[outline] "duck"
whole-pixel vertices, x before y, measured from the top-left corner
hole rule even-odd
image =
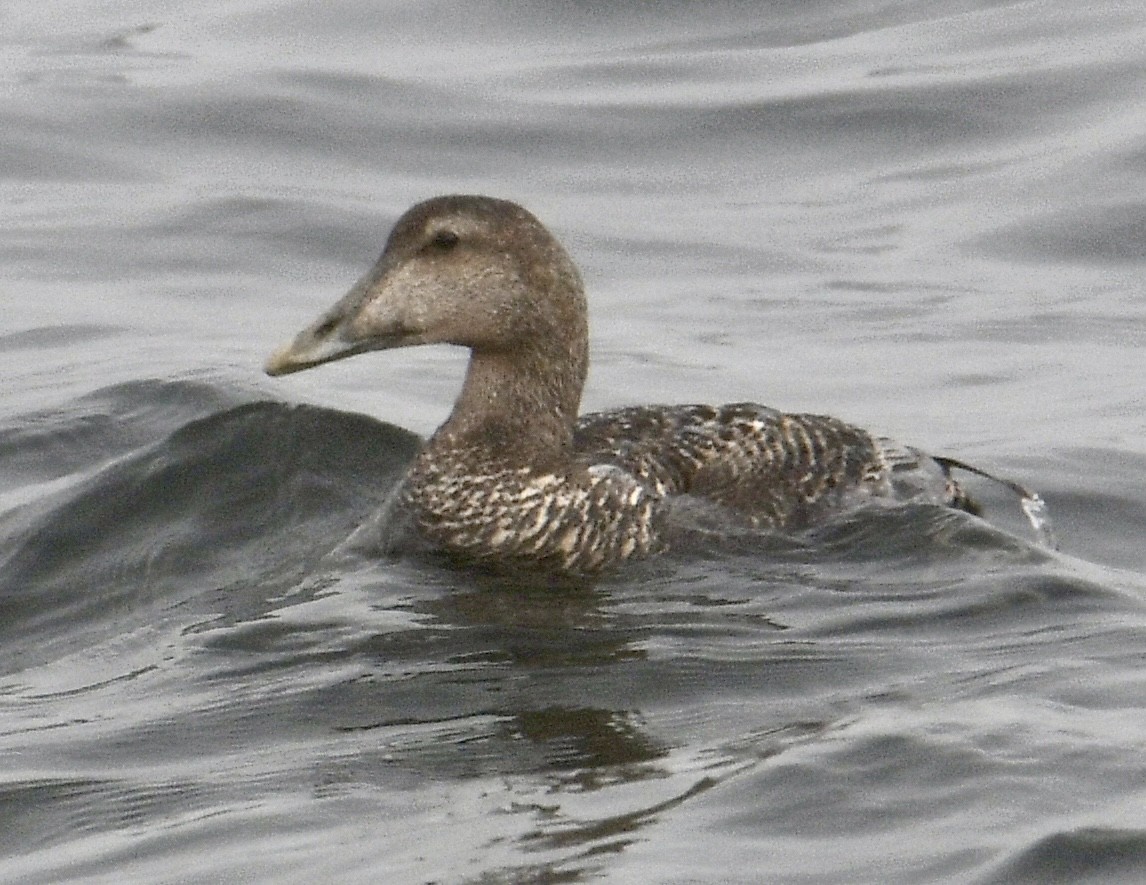
[[[975,514],[980,508],[951,474],[954,467],[983,472],[950,458],[936,457],[826,415],[789,413],[747,401],[723,405],[639,405],[581,415],[579,410],[589,364],[588,304],[579,270],[557,238],[529,211],[512,201],[479,195],[445,195],[419,202],[398,218],[376,263],[341,299],[266,360],[265,373],[277,377],[372,351],[436,344],[468,348],[470,355],[461,391],[446,421],[425,442],[385,506],[403,542],[469,564],[537,570],[560,575],[592,576],[672,549],[682,525],[723,525],[734,531],[799,532],[867,502],[924,502]],[[1034,503],[1038,496],[1008,481]]]

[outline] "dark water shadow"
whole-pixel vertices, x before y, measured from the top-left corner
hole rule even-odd
[[[977,880],[985,885],[1009,885],[1059,883],[1102,883],[1106,885],[1129,885],[1146,881],[1146,831],[1139,829],[1126,829],[1092,826],[1061,831],[1039,838],[998,865],[993,872]]]
[[[5,515],[0,564],[0,638],[9,669],[32,647],[41,653],[57,640],[73,644],[96,628],[123,617],[143,617],[150,605],[176,606],[200,596],[199,608],[222,613],[260,604],[251,593],[229,592],[234,586],[260,587],[259,600],[293,584],[373,509],[410,460],[419,442],[413,434],[365,417],[312,407],[265,402],[243,405],[190,422],[165,439],[122,458],[75,487]]]

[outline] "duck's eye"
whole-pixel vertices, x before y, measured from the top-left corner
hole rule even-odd
[[[439,250],[444,251],[448,251],[454,248],[459,242],[459,237],[457,233],[448,229],[441,229],[434,234],[430,241],[430,245]]]

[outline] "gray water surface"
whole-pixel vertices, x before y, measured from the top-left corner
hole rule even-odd
[[[1146,14],[1135,4],[923,2],[562,4],[396,2],[139,4],[10,1],[0,15],[0,302],[0,880],[16,882],[1138,882],[1146,880],[1146,688],[1141,651],[1146,619],[1146,385]],[[443,347],[375,354],[276,381],[261,376],[263,358],[332,301],[374,260],[393,220],[414,201],[443,192],[481,192],[523,202],[559,235],[583,270],[591,298],[593,363],[584,406],[754,400],[784,409],[827,413],[1022,481],[1048,500],[1062,550],[1033,545],[1012,500],[990,498],[989,523],[920,506],[857,515],[804,537],[651,562],[579,591],[502,581],[405,562],[331,561],[326,554],[374,511],[423,436],[444,419],[459,387],[465,354]]]

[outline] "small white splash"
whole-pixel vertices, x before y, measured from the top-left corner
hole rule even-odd
[[[1044,500],[1036,493],[1028,493],[1022,496],[1021,506],[1031,525],[1040,544],[1052,550],[1057,549],[1057,544],[1048,508]]]

